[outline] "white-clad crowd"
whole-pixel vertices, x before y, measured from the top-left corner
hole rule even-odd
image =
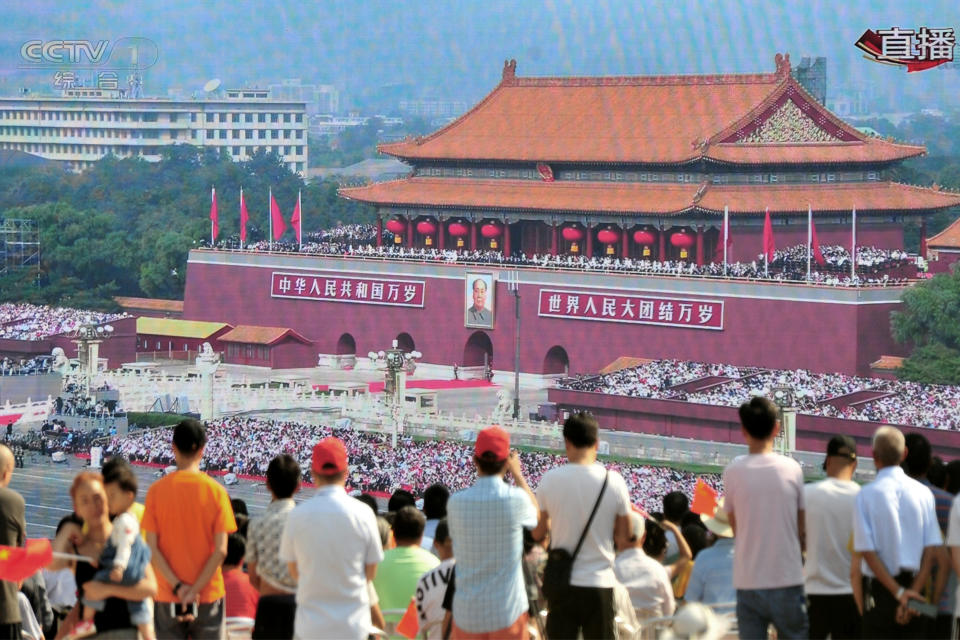
[[[19,340],[40,340],[44,338],[69,332],[84,324],[101,324],[114,321],[127,315],[125,314],[106,313],[65,307],[60,307],[22,303],[2,303],[0,307],[0,338]]]
[[[293,457],[308,470],[312,443],[334,434],[346,443],[351,462],[348,486],[363,491],[391,492],[398,488],[409,488],[419,495],[433,483],[442,483],[454,490],[470,485],[474,476],[470,446],[461,442],[405,439],[396,451],[389,446],[389,437],[380,434],[295,423],[246,418],[229,418],[210,423],[207,431],[208,439],[204,460],[205,470],[264,476],[270,462],[276,455],[284,453]],[[627,482],[633,502],[651,511],[657,511],[664,495],[673,491],[692,493],[698,476],[713,486],[719,486],[719,476],[695,474],[670,468],[611,461],[608,467],[618,470]],[[168,465],[174,462],[170,446],[171,430],[165,429],[139,434],[135,431],[125,437],[114,438],[107,448],[107,455],[121,455],[132,460]],[[535,485],[544,473],[560,463],[561,456],[537,452],[523,452],[520,459],[525,473]]]
[[[753,396],[769,396],[775,386],[785,385],[793,390],[800,413],[845,419],[952,430],[960,430],[960,386],[927,384],[904,381],[861,377],[835,373],[814,373],[807,370],[770,370],[664,359],[602,375],[573,377],[558,381],[558,388],[645,398],[666,399],[716,406],[738,406]],[[731,379],[724,381],[705,381],[705,388],[696,390],[681,390],[676,387],[691,381],[716,375]],[[861,391],[873,391],[884,395],[847,404],[841,397]]]

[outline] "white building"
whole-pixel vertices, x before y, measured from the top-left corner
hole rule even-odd
[[[116,91],[88,88],[65,89],[60,97],[0,97],[0,149],[18,150],[51,160],[64,162],[70,171],[82,171],[109,154],[121,157],[140,157],[149,161],[159,161],[162,146],[181,143],[226,149],[234,160],[247,159],[258,147],[279,154],[290,170],[305,175],[308,164],[306,105],[300,101],[287,102],[267,99],[266,90],[227,90],[227,98],[187,100],[156,98],[121,99]]]
[[[334,85],[323,85],[303,84],[299,78],[282,80],[280,84],[268,84],[270,98],[277,100],[305,102],[307,113],[311,115],[320,114],[333,114],[340,111],[340,94]]]

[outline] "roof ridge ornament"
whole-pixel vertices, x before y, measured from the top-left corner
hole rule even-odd
[[[788,53],[782,54],[778,53],[775,55],[776,75],[780,77],[789,76],[791,72],[791,65]]]
[[[504,60],[504,65],[502,73],[502,83],[508,83],[516,79],[516,69],[517,63],[515,59]]]

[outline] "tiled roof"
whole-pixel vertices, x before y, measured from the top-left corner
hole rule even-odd
[[[165,318],[139,317],[136,321],[137,335],[151,335],[171,337],[203,339],[208,338],[229,325],[225,323],[198,321],[193,321]]]
[[[288,336],[306,344],[310,344],[308,340],[295,331],[289,328],[240,325],[220,337],[221,342],[233,342],[238,343],[271,345],[276,343]]]
[[[614,361],[602,368],[598,373],[602,375],[611,373],[625,369],[635,367],[652,362],[655,360],[646,358],[625,356],[620,356]]]
[[[960,248],[960,218],[959,218],[945,229],[927,240],[927,246],[930,248]]]
[[[116,296],[114,299],[123,309],[148,310],[178,312],[182,312],[184,303],[182,300],[169,300],[145,298]]]
[[[720,213],[726,204],[736,214],[762,213],[768,206],[772,212],[805,212],[809,203],[815,212],[848,211],[855,207],[860,211],[929,210],[960,206],[960,194],[888,182],[793,185],[758,185],[714,186],[610,182],[547,182],[527,180],[477,180],[457,178],[411,178],[341,190],[343,197],[373,204],[449,208],[506,209],[536,211],[576,211],[600,213],[673,214],[694,210]]]
[[[903,357],[892,356],[888,355],[883,355],[875,362],[871,363],[870,368],[877,370],[883,370],[892,371],[902,366],[904,359]]]
[[[428,136],[380,145],[381,152],[408,160],[473,160],[521,162],[675,164],[707,159],[721,162],[790,164],[811,163],[887,162],[924,154],[924,147],[901,145],[869,137],[840,120],[811,98],[791,76],[789,62],[778,57],[776,74],[624,77],[519,78],[505,67],[503,80],[493,91],[458,120]],[[740,144],[737,133],[758,126],[788,97],[801,106],[818,127],[831,133],[831,142]]]

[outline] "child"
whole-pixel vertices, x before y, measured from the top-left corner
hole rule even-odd
[[[141,536],[137,518],[131,511],[135,501],[137,489],[137,476],[128,467],[105,478],[109,512],[119,514],[112,521],[113,529],[103,548],[99,561],[99,568],[93,580],[104,582],[114,582],[127,586],[136,584],[144,578],[145,569],[151,558],[151,552]],[[154,640],[154,631],[151,608],[148,600],[126,601],[131,622],[138,630],[143,640]],[[71,637],[80,638],[96,634],[94,615],[105,608],[105,601],[83,598],[82,621],[72,630]]]

